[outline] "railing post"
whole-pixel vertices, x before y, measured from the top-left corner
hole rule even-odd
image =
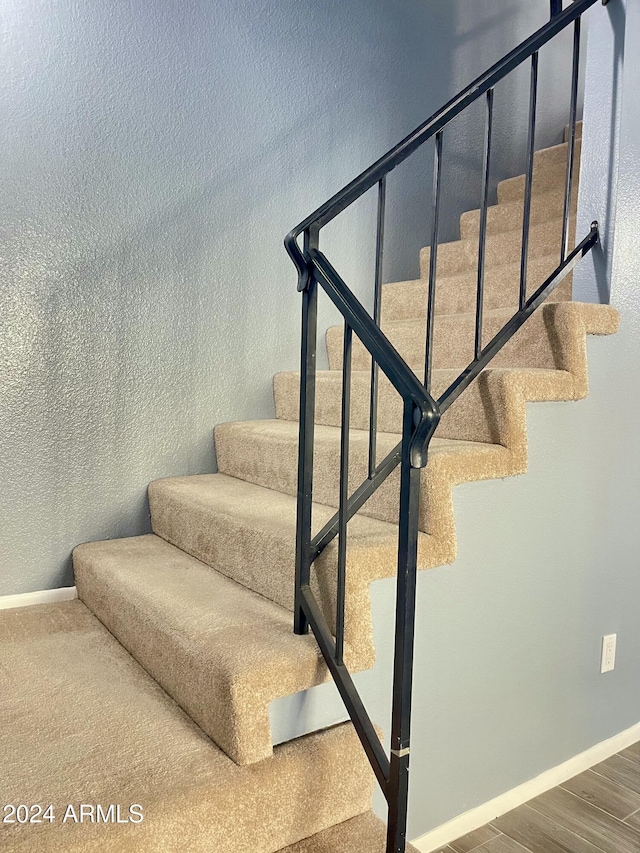
[[[317,305],[318,297],[317,282],[311,266],[309,251],[318,248],[318,228],[304,231],[304,254],[309,270],[303,295],[302,312],[302,331],[300,383],[299,432],[295,579],[294,630],[296,634],[306,634],[309,628],[303,606],[302,589],[309,586],[311,564],[313,459],[314,441],[317,328]]]
[[[551,19],[552,19],[563,11],[563,0],[550,0],[550,15]]]
[[[411,709],[416,595],[420,469],[412,467],[410,459],[410,444],[415,422],[415,405],[406,401],[404,407],[401,473],[395,639],[390,771],[386,794],[389,807],[386,853],[404,853],[406,845]]]

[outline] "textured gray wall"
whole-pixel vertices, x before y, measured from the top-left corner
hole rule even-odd
[[[138,533],[147,529],[146,484],[155,477],[215,470],[211,428],[220,421],[272,415],[271,378],[276,371],[297,366],[300,309],[292,269],[281,246],[284,233],[482,70],[545,21],[549,3],[514,0],[353,0],[287,0],[269,5],[251,0],[133,2],[9,0],[3,4],[0,94],[3,108],[0,172],[2,276],[0,280],[0,595],[72,583],[69,554],[77,542]],[[425,242],[430,164],[426,153],[395,173],[389,187],[389,278],[416,275],[418,247]],[[477,205],[481,127],[471,114],[449,135],[446,234],[453,235],[456,212]],[[373,206],[367,198],[326,239],[336,263],[363,298],[372,278]],[[544,56],[539,144],[556,142],[566,116],[564,75],[570,57],[565,43]],[[498,140],[495,178],[521,169],[524,99],[513,101],[515,81],[497,91]]]
[[[619,143],[625,67],[625,28],[628,0],[612,0],[604,11],[595,9],[590,14],[596,18],[589,36],[585,73],[587,82],[584,100],[584,113],[585,123],[582,150],[583,167],[580,186],[578,218],[578,233],[585,233],[594,219],[599,222],[601,243],[579,267],[574,277],[574,296],[580,300],[594,302],[610,302],[610,290],[613,277],[614,247],[616,236],[616,212],[620,150]],[[628,41],[630,62],[637,51],[637,43]]]
[[[591,12],[579,218],[586,228],[594,217],[604,225],[605,244],[595,266],[589,257],[575,271],[577,296],[597,302],[611,290],[611,301],[621,312],[621,332],[613,337],[588,339],[590,394],[586,401],[528,405],[529,469],[525,476],[500,481],[465,484],[454,489],[459,555],[454,564],[419,575],[409,826],[411,839],[507,791],[604,740],[640,722],[640,570],[640,444],[638,440],[640,339],[640,59],[640,3],[627,3],[625,52],[625,3],[612,0],[606,10],[598,4]],[[374,669],[355,677],[374,720],[389,732],[394,583],[390,580],[372,586],[378,660]],[[331,686],[272,705],[272,718],[278,738],[313,719],[339,719],[342,711]],[[617,663],[613,673],[599,674],[602,635],[618,633]],[[386,813],[381,795],[375,803],[381,817]]]
[[[598,4],[591,13],[585,97],[585,130],[579,217],[586,227],[592,218],[600,218],[606,239],[600,256],[581,265],[576,274],[576,296],[596,302],[608,296],[621,313],[621,332],[615,337],[589,340],[590,397],[577,403],[529,405],[530,468],[526,476],[497,483],[463,485],[454,491],[460,552],[455,564],[420,577],[417,681],[412,765],[411,836],[416,835],[525,781],[601,741],[640,722],[640,556],[640,444],[638,440],[640,336],[640,3],[612,0],[605,10]],[[606,675],[599,674],[601,636],[618,633],[617,669]],[[388,629],[384,585],[377,586],[379,648]],[[381,710],[379,687],[371,692]]]

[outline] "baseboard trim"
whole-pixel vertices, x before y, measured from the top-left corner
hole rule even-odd
[[[77,598],[77,591],[75,586],[71,587],[65,587],[49,590],[44,590],[21,594],[0,596],[0,610],[72,600]]]
[[[431,853],[470,832],[477,829],[513,809],[524,804],[533,798],[553,788],[640,740],[640,722],[630,728],[600,743],[513,789],[475,808],[468,811],[428,832],[412,842],[413,846],[421,853]]]

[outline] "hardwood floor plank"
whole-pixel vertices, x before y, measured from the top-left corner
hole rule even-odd
[[[446,847],[438,849],[437,851],[434,851],[434,853],[454,853],[454,852],[451,847],[447,845]]]
[[[497,819],[492,823],[506,835],[520,844],[533,853],[601,853],[600,849],[529,806],[524,805]]]
[[[588,770],[562,784],[563,788],[620,820],[624,820],[640,808],[640,795],[592,771]]]
[[[529,806],[599,848],[605,853],[640,853],[640,833],[630,825],[623,823],[562,788],[556,788],[532,800]]]
[[[523,846],[511,838],[503,834],[500,834],[473,852],[476,853],[532,853],[531,848]]]
[[[621,751],[619,754],[624,757],[637,763],[640,763],[640,742],[639,742]]]
[[[596,773],[636,793],[640,794],[640,764],[618,755],[615,755],[595,766],[591,769]]]
[[[640,832],[640,810],[626,819],[625,823],[626,823],[636,829]]]
[[[499,834],[498,831],[489,825],[487,825],[471,832],[454,842],[450,842],[450,847],[457,853],[470,853],[479,847],[492,839]]]

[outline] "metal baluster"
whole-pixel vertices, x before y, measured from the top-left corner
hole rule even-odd
[[[415,618],[420,470],[411,466],[409,447],[415,420],[415,409],[413,403],[405,402],[404,409],[401,472],[395,636],[390,775],[386,794],[389,805],[389,819],[387,835],[387,852],[400,853],[405,852],[408,789],[411,708]]]
[[[486,234],[491,150],[494,95],[494,90],[490,88],[487,92],[487,109],[484,152],[484,165],[482,189],[482,197],[480,218],[478,266],[476,314],[475,347],[475,358],[479,358],[482,347],[483,298],[485,270]]]
[[[550,0],[550,14],[552,19],[563,11],[563,0]]]
[[[312,494],[316,371],[317,321],[318,284],[312,270],[303,294],[302,317],[302,337],[300,383],[298,474],[297,499],[296,544],[294,631],[297,635],[308,633],[308,624],[303,605],[301,591],[310,584],[312,523]],[[318,248],[318,228],[304,231],[304,255],[308,262],[310,250]]]
[[[432,365],[432,353],[434,318],[436,281],[437,251],[438,232],[440,209],[443,136],[443,130],[436,133],[435,144],[432,213],[432,230],[430,254],[428,294],[426,326],[425,357],[425,367],[424,382],[426,389],[430,392]]]
[[[336,663],[340,666],[343,662],[345,613],[346,561],[348,514],[347,510],[348,492],[350,419],[352,328],[345,320],[343,342],[341,442],[339,500],[338,564],[337,579],[336,624]]]
[[[570,112],[570,135],[568,143],[568,158],[564,207],[563,220],[563,228],[561,250],[561,264],[565,260],[569,247],[569,237],[574,167],[575,139],[578,91],[580,50],[581,30],[581,18],[576,18],[574,25],[573,58]]]
[[[529,111],[528,144],[527,165],[523,214],[522,247],[519,304],[521,310],[526,301],[528,252],[530,223],[534,155],[536,111],[537,103],[538,68],[538,54],[536,51],[531,58],[530,96]]]
[[[382,281],[382,271],[384,248],[384,226],[386,195],[386,175],[378,182],[376,250],[375,270],[374,309],[373,318],[376,326],[380,327],[381,313]],[[376,467],[377,439],[377,417],[379,378],[379,369],[376,361],[372,358],[370,405],[370,418],[368,472],[369,479],[373,478]]]

